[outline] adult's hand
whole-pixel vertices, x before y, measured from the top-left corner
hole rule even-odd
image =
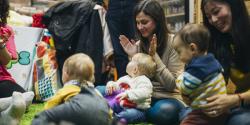
[[[157,46],[157,38],[155,34],[154,34],[151,41],[150,40],[149,54],[149,55],[154,56],[156,52]]]
[[[188,105],[191,105],[191,99],[189,97],[182,94],[182,98],[184,102]]]
[[[102,72],[106,72],[111,70],[111,68],[115,67],[113,55],[110,56],[106,59],[104,59],[104,65],[102,71]]]
[[[239,105],[239,97],[236,95],[217,95],[207,98],[207,101],[208,103],[204,105],[201,105],[200,108],[204,110],[202,111],[209,116],[212,117],[216,117],[228,111],[229,111],[229,109],[234,107],[238,105]]]
[[[0,36],[0,43],[1,45],[7,42],[10,36],[6,35],[8,34],[2,34],[4,35]]]
[[[2,44],[7,42],[12,33],[10,30],[10,29],[3,27],[1,27],[0,30],[0,43]]]
[[[139,42],[135,42],[134,40],[129,41],[129,40],[125,35],[121,35],[119,36],[120,42],[125,52],[131,57],[138,52]]]

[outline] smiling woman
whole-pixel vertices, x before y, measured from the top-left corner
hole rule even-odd
[[[157,67],[156,72],[151,80],[153,85],[153,91],[151,108],[147,111],[148,120],[158,125],[174,124],[178,124],[179,114],[180,110],[184,107],[181,98],[180,94],[176,87],[175,81],[177,76],[180,74],[183,69],[183,65],[180,61],[178,56],[176,52],[172,46],[173,35],[169,34],[169,32],[166,26],[165,15],[163,10],[159,3],[154,0],[143,0],[134,8],[134,19],[136,23],[136,34],[140,41],[134,44],[134,42],[130,42],[129,39],[124,36],[120,36],[120,41],[122,46],[126,53],[131,57],[137,52],[141,52],[149,54],[153,57],[156,63]],[[156,49],[156,53],[151,53],[153,49],[154,52]]]
[[[232,18],[230,6],[226,3],[214,2],[209,2],[204,6],[205,8],[205,14],[208,19],[209,23],[215,26],[215,28],[222,32],[223,33],[230,32],[230,31],[232,27]]]
[[[227,125],[247,125],[250,123],[250,119],[245,119],[250,117],[250,81],[250,48],[250,22],[248,13],[245,4],[244,0],[202,0],[201,8],[203,15],[203,19],[204,25],[208,27],[208,28],[211,33],[211,40],[210,44],[209,51],[213,53],[222,65],[225,71],[224,76],[231,79],[236,85],[237,89],[236,94],[230,95],[217,95],[207,99],[208,100],[208,104],[202,106],[205,110],[203,111],[208,112],[214,110],[217,112],[215,116],[218,116],[223,113],[228,111],[229,109],[234,108],[230,114]]]
[[[153,37],[149,35],[153,34],[156,25],[154,19],[149,16],[142,12],[141,12],[137,15],[136,20],[136,24],[137,28],[140,32],[142,36],[146,38],[150,37]],[[153,38],[149,38],[151,39]]]

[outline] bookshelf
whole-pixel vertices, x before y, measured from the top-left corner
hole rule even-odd
[[[159,2],[163,9],[165,14],[167,26],[170,31],[174,33],[181,29],[185,24],[185,0],[156,0]]]

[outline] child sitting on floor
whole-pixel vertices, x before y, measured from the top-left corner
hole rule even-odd
[[[72,97],[76,95],[80,92],[80,87],[85,85],[94,87],[94,85],[92,84],[94,80],[94,64],[91,58],[87,55],[82,53],[78,53],[71,56],[67,59],[65,61],[63,66],[62,81],[64,84],[63,88],[59,90],[58,91],[50,100],[49,99],[45,105],[45,109],[48,109],[56,106],[67,101]]]
[[[138,53],[132,57],[132,59],[128,64],[126,70],[128,74],[128,75],[122,77],[115,82],[111,81],[107,83],[106,90],[107,96],[105,96],[114,112],[117,119],[120,120],[131,123],[144,121],[145,119],[145,113],[146,109],[150,108],[151,99],[153,88],[152,84],[149,78],[153,76],[156,69],[156,64],[151,56],[142,53]]]
[[[210,34],[208,30],[204,26],[197,24],[188,24],[182,28],[176,35],[174,39],[174,47],[179,55],[181,61],[182,61],[186,64],[185,68],[184,73],[177,78],[177,85],[180,90],[184,100],[190,100],[185,102],[191,106],[192,110],[184,119],[181,123],[181,125],[223,125],[225,121],[224,115],[216,117],[210,117],[203,113],[199,106],[207,103],[207,98],[218,94],[226,94],[225,80],[222,74],[223,69],[219,62],[215,58],[212,54],[208,53],[207,52],[210,38]],[[216,113],[216,111],[212,111],[211,113]]]
[[[105,99],[97,92],[93,86],[92,82],[94,82],[94,64],[90,57],[82,53],[81,53],[70,56],[65,62],[63,68],[63,73],[62,80],[64,84],[64,87],[58,91],[54,97],[46,103],[46,108],[50,108],[37,114],[32,121],[32,125],[41,125],[54,124],[59,125],[57,124],[63,125],[61,124],[68,125],[111,125],[112,119],[112,112]]]

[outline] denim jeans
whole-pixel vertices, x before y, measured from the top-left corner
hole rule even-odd
[[[163,99],[161,100],[152,98],[152,101],[151,108],[146,111],[146,115],[147,121],[151,122],[157,125],[175,125],[179,123],[179,114],[182,109],[184,109],[184,105],[179,101],[175,99]],[[105,86],[97,86],[96,89],[99,90],[102,95],[105,95]],[[140,117],[141,120],[144,117]],[[130,112],[134,112],[136,111],[132,111]]]
[[[146,121],[145,112],[146,111],[142,111],[134,108],[127,108],[129,109],[124,109],[120,112],[116,114],[116,118],[117,116],[120,120],[122,118],[126,119],[127,122],[131,124],[137,123],[144,122]]]
[[[104,96],[106,95],[106,91],[105,93],[106,89],[106,86],[97,86],[95,88]]]
[[[147,119],[151,122],[157,125],[175,125],[179,124],[179,113],[184,107],[184,106],[181,102],[176,99],[172,99],[170,98],[168,99],[161,99],[163,100],[152,99],[153,103],[152,101],[151,108],[147,111],[146,116],[147,114]]]
[[[185,107],[184,109],[183,107],[179,114],[179,119],[180,123],[191,111],[192,113],[192,108],[190,107]]]
[[[110,32],[112,43],[114,50],[114,57],[115,65],[117,69],[118,73],[118,77],[120,77],[126,75],[126,66],[128,62],[128,56],[123,49],[120,43],[119,37],[120,35],[124,35],[128,37],[130,39],[134,38],[135,32],[134,20],[135,20],[133,16],[133,10],[137,0],[110,0],[109,5],[109,6],[106,17],[107,24]]]
[[[230,112],[229,117],[227,121],[227,124],[225,125],[250,125],[250,106],[243,108],[238,108],[234,109]],[[186,108],[182,110],[180,114],[180,120],[183,120],[187,115],[189,113],[192,111],[191,108]]]
[[[227,125],[250,125],[250,106],[246,106],[248,107],[234,109],[232,110],[228,120]]]
[[[115,115],[118,119],[124,118],[129,123],[137,123],[146,121],[145,112],[145,111],[133,108],[125,108],[121,107],[118,103],[114,103],[112,107],[113,111],[114,111]],[[96,89],[104,96],[106,95],[105,90],[106,90],[106,86],[97,86]]]

